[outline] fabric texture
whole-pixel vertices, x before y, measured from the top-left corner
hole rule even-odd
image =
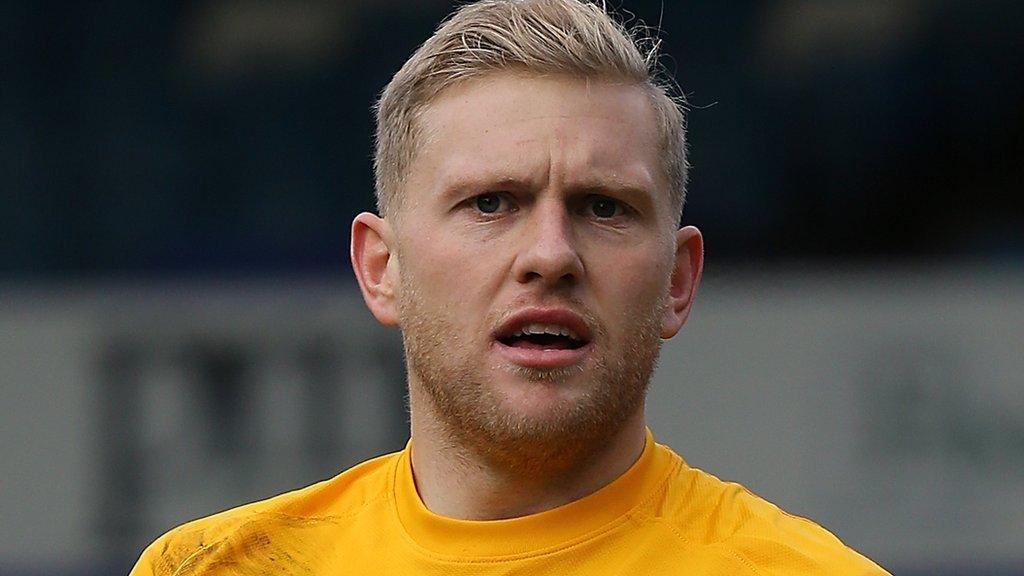
[[[425,508],[416,491],[410,461],[411,442],[403,451],[370,460],[318,484],[188,523],[162,536],[145,550],[130,576],[257,575],[361,575],[376,574],[457,576],[576,574],[599,575],[871,575],[888,573],[840,542],[835,536],[811,521],[788,514],[741,487],[691,467],[667,447],[655,443],[649,431],[642,457],[622,476],[596,493],[555,509],[520,518],[494,521],[463,521],[438,516]]]

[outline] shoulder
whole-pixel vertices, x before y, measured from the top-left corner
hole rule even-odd
[[[884,575],[888,572],[846,545],[830,532],[811,520],[788,513],[736,483],[723,481],[711,474],[689,466],[679,457],[673,453],[678,462],[653,513],[667,523],[688,548],[715,552],[745,566],[754,574],[786,575],[791,574]]]
[[[288,549],[288,543],[325,533],[324,528],[335,528],[371,509],[388,498],[392,471],[400,453],[393,453],[364,462],[330,479],[264,500],[248,504],[183,524],[162,535],[143,552],[130,576],[172,576],[197,563],[208,564],[224,561],[238,562],[239,556],[256,555],[263,556],[272,555],[276,548]]]

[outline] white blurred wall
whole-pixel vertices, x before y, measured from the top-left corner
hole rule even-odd
[[[1024,272],[967,265],[944,268],[846,271],[804,270],[766,275],[749,272],[711,276],[683,333],[667,343],[648,406],[654,430],[693,465],[741,483],[793,513],[814,519],[894,572],[981,569],[1024,568]]]
[[[324,478],[362,458],[399,447],[404,439],[400,347],[395,334],[376,327],[351,284],[258,282],[225,284],[47,286],[0,285],[0,467],[0,572],[123,563],[160,532],[181,521]],[[792,512],[818,520],[847,542],[894,571],[965,564],[1004,566],[1024,559],[1024,272],[960,264],[942,268],[863,270],[709,270],[684,333],[666,343],[648,404],[652,430],[694,465],[743,484]],[[237,420],[235,445],[212,445],[209,439],[230,436],[203,406],[202,370],[196,368],[196,349],[212,351],[214,368],[234,351],[246,362],[240,384],[224,403]],[[132,358],[128,370],[110,371],[111,358]]]

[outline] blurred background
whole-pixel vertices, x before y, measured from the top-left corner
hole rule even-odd
[[[88,2],[12,0],[0,9],[0,574],[77,576],[126,573],[143,547],[167,528],[189,519],[326,478],[362,459],[401,447],[407,437],[400,342],[396,333],[378,327],[362,306],[347,260],[348,226],[356,212],[372,209],[372,102],[391,76],[455,4],[440,0],[247,0]],[[1024,3],[994,0],[693,2],[614,0],[631,24],[660,25],[667,67],[688,95],[693,174],[684,221],[704,230],[707,245],[705,281],[694,314],[681,335],[666,344],[651,394],[651,428],[692,464],[745,485],[796,514],[813,518],[896,574],[1024,575],[1024,210],[1020,201],[1024,172]]]

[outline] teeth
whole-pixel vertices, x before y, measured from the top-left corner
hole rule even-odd
[[[517,337],[527,335],[538,335],[545,334],[559,336],[564,336],[576,340],[580,339],[578,335],[574,332],[565,327],[552,324],[532,323],[523,327],[513,335]]]

